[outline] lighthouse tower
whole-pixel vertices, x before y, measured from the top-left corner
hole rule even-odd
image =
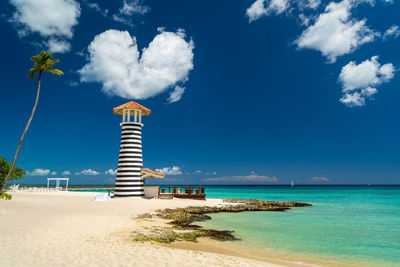
[[[143,116],[149,116],[152,111],[135,102],[131,101],[113,109],[113,113],[122,116],[122,123],[120,123],[122,130],[120,150],[114,195],[116,197],[144,197],[144,184],[141,175],[141,171],[143,166],[142,153],[141,131],[143,126],[141,121]]]

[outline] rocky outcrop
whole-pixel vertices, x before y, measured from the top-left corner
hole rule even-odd
[[[169,243],[182,240],[196,242],[197,237],[209,237],[209,238],[222,241],[237,240],[230,230],[222,231],[203,228],[192,223],[200,221],[211,219],[211,218],[208,214],[220,212],[233,212],[256,211],[284,211],[293,207],[299,207],[312,206],[311,204],[293,201],[291,202],[284,202],[268,201],[252,199],[224,199],[223,201],[228,204],[220,207],[192,207],[171,209],[157,210],[156,216],[163,219],[170,220],[169,224],[173,225],[172,230],[171,228],[161,229],[151,235],[147,235],[139,234],[134,237],[134,241],[153,241],[163,243]],[[151,218],[147,213],[144,217]]]

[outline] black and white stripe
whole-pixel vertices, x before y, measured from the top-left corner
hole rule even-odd
[[[144,196],[144,185],[141,176],[141,170],[143,166],[141,135],[142,124],[131,122],[121,122],[122,129],[120,150],[117,173],[114,196],[119,197],[140,197]]]

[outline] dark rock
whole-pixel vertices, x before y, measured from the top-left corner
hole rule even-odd
[[[152,217],[153,216],[149,213],[145,213],[143,214],[137,215],[136,218],[143,219],[151,219]]]

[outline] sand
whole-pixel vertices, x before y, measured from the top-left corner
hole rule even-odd
[[[248,258],[196,250],[195,245],[188,249],[183,249],[159,246],[154,244],[133,242],[131,238],[133,231],[144,231],[152,225],[146,225],[146,220],[135,220],[136,215],[146,213],[151,213],[158,209],[192,206],[210,206],[223,205],[222,200],[218,199],[209,199],[205,201],[187,200],[176,199],[172,200],[120,198],[105,202],[93,201],[94,193],[86,192],[45,192],[41,193],[21,192],[14,192],[12,201],[0,201],[0,266],[282,266],[274,262],[260,261]]]

